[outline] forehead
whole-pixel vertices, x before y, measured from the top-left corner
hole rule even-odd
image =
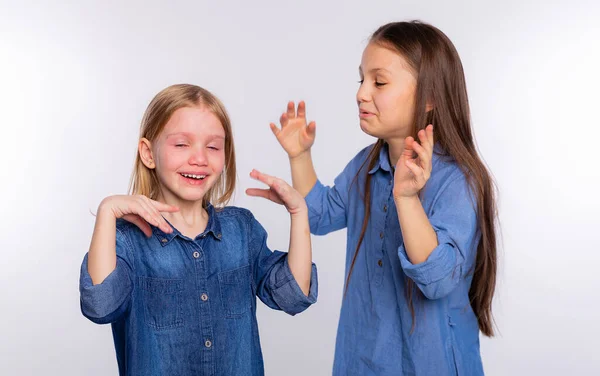
[[[201,107],[183,107],[176,110],[169,119],[162,132],[167,135],[172,133],[183,132],[195,134],[199,136],[204,135],[225,135],[224,128],[217,116],[207,108],[203,106]]]
[[[376,43],[370,42],[363,52],[359,70],[364,73],[386,72],[390,73],[403,72],[408,72],[414,75],[413,69],[405,58],[401,54],[394,50]]]

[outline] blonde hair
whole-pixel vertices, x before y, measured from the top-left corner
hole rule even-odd
[[[231,121],[223,104],[218,98],[208,91],[198,86],[187,84],[176,84],[168,87],[159,92],[152,100],[146,110],[141,123],[140,132],[140,139],[145,138],[151,142],[156,140],[175,111],[185,107],[204,107],[210,110],[219,120],[225,130],[225,164],[224,169],[216,183],[206,194],[203,199],[203,206],[209,203],[215,206],[223,206],[227,204],[234,193],[236,180],[236,171],[235,154],[232,134]],[[129,191],[131,195],[143,195],[155,200],[160,192],[160,186],[155,170],[147,168],[142,161],[138,151],[135,162],[130,182]]]

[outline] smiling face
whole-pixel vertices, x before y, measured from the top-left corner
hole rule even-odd
[[[356,97],[359,110],[360,125],[362,130],[369,135],[388,141],[395,138],[403,138],[410,135],[413,125],[415,102],[415,96],[417,81],[415,75],[407,62],[399,53],[372,42],[364,50],[359,71],[361,84]]]
[[[183,107],[176,110],[165,125],[163,130],[153,142],[144,139],[140,139],[139,150],[143,163],[149,168],[155,170],[162,196],[174,196],[177,201],[190,202],[201,201],[219,179],[225,164],[225,129],[215,114],[203,105],[198,107]]]

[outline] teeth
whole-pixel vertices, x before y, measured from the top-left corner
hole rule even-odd
[[[199,179],[201,180],[205,178],[207,176],[205,175],[200,175],[188,174],[184,174],[182,173],[181,175],[188,178]]]

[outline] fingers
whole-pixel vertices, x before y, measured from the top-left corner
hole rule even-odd
[[[273,134],[277,137],[277,136],[281,130],[273,123],[270,123],[270,128]]]
[[[151,200],[145,196],[138,196],[138,202],[141,210],[138,214],[149,223],[159,228],[166,233],[171,233],[172,229],[171,227],[162,216],[158,209],[155,205],[159,205],[163,208],[167,209],[168,212],[177,211],[178,209],[172,206],[165,204],[163,204],[153,200]]]
[[[434,131],[433,127],[434,128],[432,124],[429,124],[426,128],[427,137],[429,141],[429,142],[432,146],[432,149],[435,144],[434,143],[434,137],[433,133]]]
[[[276,193],[275,195],[271,189],[269,189],[248,188],[245,193],[250,196],[257,197],[261,197],[272,201],[279,204],[283,204],[283,202]]]
[[[430,129],[431,125],[424,130],[420,130],[417,134],[421,145],[423,147],[427,150],[428,154],[433,152],[433,144],[430,140],[430,134],[432,137],[432,132]]]
[[[270,189],[259,189],[251,188],[246,191],[246,193],[252,196],[256,196],[263,197],[280,204],[284,204],[289,195],[288,183],[280,179],[263,173],[255,169],[253,169],[250,174],[251,177],[264,183],[269,186]]]
[[[414,176],[415,179],[420,186],[424,186],[428,178],[428,177],[425,176],[425,172],[424,169],[419,166],[411,159],[405,161],[406,165]]]
[[[295,105],[293,101],[289,101],[287,107],[287,117],[290,119],[296,118]]]
[[[314,138],[316,134],[316,125],[315,121],[311,121],[313,122],[310,122],[306,129],[306,131],[307,135],[311,138]]]
[[[135,225],[148,237],[152,237],[152,231],[150,227],[146,221],[139,216],[135,214],[128,214],[124,216],[123,215],[123,219],[134,224]]]
[[[402,153],[401,157],[408,158],[412,158],[414,150],[413,149],[413,145],[414,141],[413,137],[408,136],[405,140],[404,149]]]
[[[282,130],[286,125],[287,127],[288,121],[289,123],[289,118],[287,113],[283,113],[280,118],[280,122]]]
[[[149,200],[156,209],[160,212],[168,212],[170,213],[179,211],[179,207],[163,203],[150,199]]]
[[[255,169],[253,169],[250,174],[250,175],[253,179],[258,180],[262,182],[272,188],[273,184],[274,184],[275,178],[269,175],[262,173],[259,171]]]
[[[297,117],[305,118],[306,116],[306,106],[304,101],[300,101],[298,105],[297,113]]]
[[[414,150],[417,154],[420,161],[420,165],[424,170],[428,171],[430,170],[431,158],[432,157],[431,152],[433,152],[429,149],[427,149],[416,142],[412,142],[412,146]]]
[[[246,194],[250,196],[257,197],[262,197],[268,199],[270,199],[270,189],[269,189],[250,188],[246,189]]]

